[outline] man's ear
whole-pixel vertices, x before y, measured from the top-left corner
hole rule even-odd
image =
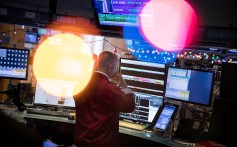
[[[112,64],[110,64],[112,63],[108,64],[108,68],[112,69],[110,68],[112,68]]]
[[[113,66],[114,65],[110,64],[108,66],[108,71],[112,72],[111,71],[113,70]]]

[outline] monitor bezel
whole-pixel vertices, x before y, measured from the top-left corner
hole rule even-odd
[[[193,104],[198,105],[210,107],[212,106],[213,94],[214,85],[215,77],[215,72],[210,70],[198,69],[184,67],[170,66],[166,66],[166,74],[165,72],[166,77],[164,83],[165,84],[164,89],[164,94],[163,92],[164,96],[163,96],[165,101],[165,99],[170,100],[172,100],[182,102],[189,104]],[[168,97],[165,96],[166,92],[166,89],[167,85],[166,87],[168,76],[168,72],[169,68],[173,68],[180,69],[189,70],[201,72],[212,73],[212,77],[211,81],[212,79],[211,86],[209,96],[209,100],[207,104],[195,102],[182,100],[174,98]]]
[[[0,47],[0,49],[15,50],[22,50],[27,51],[28,55],[27,53],[28,57],[27,56],[27,61],[26,65],[27,63],[26,69],[26,73],[25,77],[16,77],[4,76],[0,75],[0,78],[7,79],[23,80],[27,80],[28,78],[29,70],[29,66],[30,54],[30,50],[28,49],[12,48],[6,47]]]

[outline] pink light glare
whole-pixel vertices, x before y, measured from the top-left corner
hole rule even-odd
[[[186,1],[182,0],[152,0],[146,4],[142,10],[139,18],[140,20],[140,30],[147,40],[151,42],[155,46],[164,50],[169,51],[177,51],[182,49],[190,43],[192,39],[197,23],[197,17],[194,10],[192,8]]]

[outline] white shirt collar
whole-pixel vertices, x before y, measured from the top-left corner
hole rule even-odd
[[[110,82],[110,79],[107,74],[103,73],[105,72],[97,71],[93,71],[99,73],[100,73],[106,76]]]

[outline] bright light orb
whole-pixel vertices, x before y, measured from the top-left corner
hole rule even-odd
[[[192,8],[186,1],[182,0],[151,0],[143,8],[139,18],[140,20],[140,30],[148,41],[149,41],[155,46],[164,50],[169,51],[177,51],[182,49],[189,44],[193,36],[194,31],[196,27],[197,21],[197,17],[194,10]]]
[[[70,87],[74,91],[74,95],[78,93],[83,90],[88,83],[91,77],[94,62],[90,48],[86,44],[81,38],[72,34],[58,34],[53,36],[52,36],[45,40],[38,48],[35,54],[33,64],[33,70],[36,80],[41,79],[49,79],[57,81],[62,81],[71,82],[75,84],[74,86]],[[56,96],[60,96],[59,89],[56,87],[60,86],[56,84],[59,82],[55,82],[50,84],[50,86],[42,83],[39,83],[41,87],[49,93]]]

